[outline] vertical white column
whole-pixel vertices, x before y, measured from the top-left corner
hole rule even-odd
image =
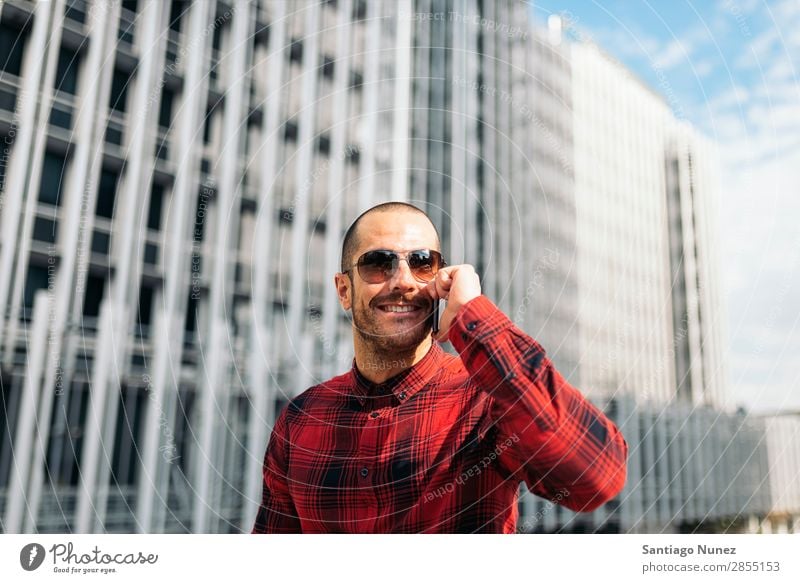
[[[347,116],[331,127],[331,151],[333,158],[328,178],[329,201],[325,237],[325,264],[327,275],[340,271],[340,258],[342,223],[343,199],[345,195],[344,176],[347,160],[345,152],[348,126],[352,122]],[[345,0],[340,3],[337,21],[336,35],[336,68],[334,72],[333,105],[333,112],[347,112],[349,96],[348,88],[351,20],[352,0]],[[333,282],[329,280],[323,283],[332,287],[323,287],[323,327],[326,347],[332,354],[325,353],[325,365],[323,376],[327,379],[335,374],[337,345],[338,319],[341,308],[336,295],[332,289]]]
[[[116,268],[114,278],[110,280],[102,307],[92,379],[92,390],[81,462],[81,483],[78,495],[75,532],[95,532],[103,526],[108,490],[108,479],[111,467],[111,452],[104,447],[112,448],[119,400],[111,389],[118,384],[125,372],[128,355],[128,335],[135,312],[128,307],[136,304],[140,267],[138,247],[142,244],[143,218],[148,206],[151,173],[145,164],[152,162],[153,138],[150,131],[154,125],[158,101],[155,97],[160,91],[159,74],[163,68],[164,54],[164,36],[160,35],[163,6],[153,2],[144,4],[139,23],[142,51],[135,88],[128,108],[131,132],[126,159],[127,172],[121,186],[117,214],[127,219],[116,222]],[[104,446],[101,460],[99,444]]]
[[[514,99],[508,133],[511,138],[511,148],[508,180],[511,192],[509,221],[507,227],[511,240],[510,274],[512,290],[511,313],[515,314],[522,302],[530,273],[527,258],[527,249],[530,245],[529,241],[524,240],[522,231],[526,208],[530,194],[528,190],[533,182],[525,174],[526,166],[525,161],[530,152],[525,151],[524,144],[526,133],[526,115],[530,112],[525,89],[526,76],[524,70],[526,52],[523,40],[519,32],[505,37],[510,49],[509,90]],[[514,23],[526,23],[525,6],[519,3],[512,3],[509,8],[508,19],[509,27]],[[603,508],[594,518],[602,519]],[[529,223],[524,226],[530,228]]]
[[[457,85],[453,85],[451,80],[446,80],[450,85],[451,100],[450,105],[450,176],[445,177],[450,185],[450,196],[449,207],[445,209],[444,221],[450,221],[450,248],[448,260],[453,264],[463,264],[465,247],[464,219],[465,185],[466,165],[465,161],[466,131],[465,115],[466,105],[466,94],[470,89]],[[467,29],[469,26],[466,0],[455,0],[454,11],[459,17],[456,21],[450,24],[452,31],[451,63],[454,77],[460,79],[467,79],[466,60],[465,54]]]
[[[484,125],[482,150],[485,154],[481,162],[484,166],[482,195],[485,232],[480,251],[486,271],[480,274],[483,292],[495,301],[499,301],[498,290],[498,283],[503,278],[498,278],[499,218],[497,211],[498,190],[497,165],[498,150],[496,143],[499,131],[497,111],[501,105],[499,100],[486,94],[481,96],[484,107],[482,115]],[[494,57],[496,53],[497,38],[483,29],[479,32],[483,37],[484,56],[482,54],[484,79],[487,87],[494,93],[499,94],[497,75],[498,62]],[[484,4],[486,19],[498,21],[495,13],[496,5],[491,2]]]
[[[383,4],[379,2],[367,2],[365,23],[366,35],[364,62],[363,105],[363,115],[356,122],[358,127],[362,128],[362,132],[359,136],[362,147],[360,158],[361,161],[358,212],[362,212],[371,206],[375,194],[376,144],[376,136],[378,123],[380,64],[381,13]]]
[[[427,144],[425,138],[429,130],[429,93],[430,41],[430,21],[424,19],[414,21],[412,28],[412,41],[415,45],[412,52],[414,56],[413,81],[415,88],[413,95],[413,139],[411,143],[412,153],[411,163],[414,168],[409,170],[412,180],[411,197],[425,196],[428,179],[427,162]],[[429,4],[430,0],[415,0],[410,18],[419,13],[426,13],[431,11]]]
[[[176,391],[180,373],[184,332],[183,327],[185,313],[190,254],[187,243],[193,218],[199,180],[199,143],[207,99],[207,71],[211,36],[203,31],[213,19],[216,2],[197,2],[190,7],[188,18],[187,44],[192,47],[181,56],[187,62],[182,106],[178,108],[178,118],[174,143],[179,154],[174,188],[165,237],[164,258],[164,285],[163,302],[156,312],[156,321],[152,383],[153,399],[169,415]],[[161,529],[154,505],[156,495],[166,506],[165,469],[158,466],[158,450],[161,439],[159,424],[160,411],[149,405],[146,415],[142,467],[137,488],[137,521],[142,533]]]
[[[506,95],[499,103],[497,125],[499,129],[496,165],[499,176],[496,192],[499,215],[497,219],[498,235],[498,245],[496,249],[496,264],[499,280],[504,283],[498,286],[496,300],[501,308],[507,313],[513,313],[511,286],[512,266],[511,255],[512,251],[510,226],[511,220],[511,200],[514,194],[511,188],[510,164],[512,148],[510,131],[512,106],[508,97],[512,95],[510,71],[510,54],[508,38],[488,31],[487,36],[496,36],[497,56],[497,75],[498,95]],[[496,22],[509,24],[509,16],[506,4],[497,4]]]
[[[35,297],[32,323],[33,327],[30,341],[21,402],[18,412],[18,424],[14,441],[14,446],[3,527],[5,533],[22,533],[24,524],[35,523],[34,509],[30,507],[30,502],[27,497],[31,465],[28,458],[22,459],[18,455],[27,455],[34,448],[46,448],[47,440],[36,439],[42,400],[40,380],[42,376],[48,337],[48,319],[50,296],[48,292],[39,290]],[[50,395],[45,395],[44,399],[52,399]]]
[[[477,180],[477,169],[480,162],[480,144],[478,140],[479,92],[464,88],[465,141],[464,207],[463,222],[460,228],[463,232],[465,245],[464,250],[464,260],[476,266],[478,259],[479,247],[482,243],[479,239],[479,233],[476,219],[479,210],[478,201],[481,194],[478,189]],[[464,54],[466,79],[477,81],[481,55],[478,52],[477,42],[482,30],[473,20],[478,14],[475,0],[470,0],[468,6],[470,16],[465,32]],[[462,90],[454,87],[454,91]]]
[[[0,234],[3,244],[0,250],[0,315],[9,314],[8,322],[0,316],[0,352],[5,349],[3,361],[7,366],[11,366],[19,325],[19,314],[25,282],[33,219],[41,177],[46,131],[53,94],[52,89],[56,73],[64,12],[64,0],[49,3],[39,3],[36,8],[33,29],[22,67],[22,87],[17,99],[18,129],[12,152],[13,163],[7,165],[8,174],[4,192],[6,199]]]
[[[284,75],[287,67],[284,56],[286,37],[286,0],[273,0],[273,20],[270,24],[269,51],[267,78],[267,97],[263,106],[265,110],[261,131],[261,171],[259,189],[260,194],[252,254],[254,267],[250,335],[250,347],[248,361],[248,383],[253,404],[248,421],[248,451],[245,484],[245,502],[243,508],[243,521],[246,525],[253,520],[260,502],[262,461],[268,435],[267,428],[272,426],[274,421],[274,365],[279,360],[273,357],[274,345],[269,331],[272,313],[272,287],[271,278],[273,233],[276,218],[273,212],[276,169],[282,135],[280,131]]]
[[[392,164],[393,164],[391,198],[396,201],[404,201],[408,199],[409,168],[409,156],[410,150],[409,135],[411,130],[410,125],[411,64],[413,56],[412,14],[413,6],[412,0],[401,0],[398,4],[395,58],[396,76],[395,81],[393,121]]]
[[[223,439],[215,439],[220,418],[219,411],[226,408],[218,401],[230,399],[227,377],[232,356],[226,318],[232,313],[233,272],[238,256],[238,224],[240,212],[241,182],[239,178],[239,163],[243,153],[243,130],[246,126],[245,98],[247,61],[252,39],[252,11],[249,3],[240,1],[235,4],[230,42],[230,52],[223,63],[229,66],[229,89],[225,95],[223,118],[223,150],[221,154],[221,177],[218,189],[217,211],[218,219],[215,224],[208,322],[208,337],[205,343],[204,357],[206,372],[200,383],[202,405],[199,432],[199,447],[195,452],[196,497],[193,507],[192,530],[196,533],[206,532],[209,527],[209,508],[216,506],[211,503],[212,481],[218,481],[222,461],[215,453]]]
[[[78,110],[75,125],[77,140],[65,194],[65,202],[60,223],[63,228],[61,262],[57,273],[51,319],[51,340],[42,390],[50,390],[62,376],[63,341],[67,334],[70,310],[75,297],[80,297],[83,279],[86,273],[87,252],[92,230],[98,178],[102,158],[98,150],[103,138],[105,114],[109,97],[114,60],[110,48],[116,39],[116,25],[119,14],[119,4],[97,4],[92,5],[89,34],[91,39],[86,65],[87,71],[96,71],[96,75],[85,75],[80,92],[85,105]],[[43,483],[45,449],[34,450],[33,471],[30,489],[32,516],[36,517]],[[41,431],[43,443],[47,442],[52,413],[53,399],[44,399],[43,404]],[[69,393],[69,378],[63,389]]]
[[[107,400],[116,400],[116,394],[110,392],[106,382],[102,386],[92,385],[85,425],[79,480],[78,497],[74,532],[81,533],[95,532],[96,522],[98,490],[99,485],[96,481],[98,467],[102,450],[104,461],[110,464],[114,445],[103,440],[103,429],[105,425],[113,425],[115,421],[106,419]],[[111,377],[111,367],[121,364],[114,362],[114,355],[120,351],[120,344],[125,340],[124,335],[125,328],[120,329],[124,314],[110,302],[102,302],[97,339],[97,349],[95,355],[95,376]],[[115,332],[115,323],[119,326]]]
[[[305,333],[302,325],[307,313],[306,301],[308,236],[309,210],[312,166],[315,150],[315,118],[317,89],[319,52],[319,33],[318,29],[320,5],[315,2],[306,7],[305,22],[306,35],[303,50],[302,110],[299,115],[299,133],[295,185],[297,190],[294,197],[291,242],[292,271],[291,275],[288,335],[290,344],[288,350],[292,353],[285,355],[292,361],[297,361],[301,335]],[[301,363],[300,366],[310,366],[312,363]]]

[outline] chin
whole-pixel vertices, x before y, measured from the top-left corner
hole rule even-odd
[[[361,335],[365,340],[383,352],[408,352],[417,348],[429,336],[431,331],[430,326],[421,331],[417,326],[402,332],[389,332],[373,334],[368,333]]]

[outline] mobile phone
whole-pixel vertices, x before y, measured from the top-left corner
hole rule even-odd
[[[436,298],[433,303],[433,312],[432,319],[433,317],[432,326],[432,332],[435,336],[439,331],[439,308],[440,300]]]

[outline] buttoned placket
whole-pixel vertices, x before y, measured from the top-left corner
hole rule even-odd
[[[386,387],[373,387],[369,392],[372,396],[364,396],[363,391],[356,397],[363,412],[363,423],[360,431],[356,467],[358,486],[358,497],[362,507],[369,510],[372,517],[368,520],[359,520],[357,527],[359,532],[374,532],[378,518],[378,499],[376,494],[375,481],[379,473],[378,462],[381,444],[380,438],[381,430],[386,431],[387,417],[391,417],[396,408],[406,403],[433,375],[436,369],[429,366],[428,372],[422,377],[410,377],[416,380],[409,382],[408,378],[399,381],[406,384],[394,385],[393,390]],[[353,372],[353,382],[357,383],[357,374]],[[436,351],[441,353],[441,348],[436,347]]]
[[[377,471],[377,463],[379,451],[379,437],[384,409],[374,409],[366,413],[359,440],[357,475],[358,474],[359,497],[363,508],[370,510],[371,519],[359,521],[357,528],[362,532],[374,532],[375,526],[378,516],[378,505],[374,482]],[[371,399],[365,399],[369,409],[372,404]]]

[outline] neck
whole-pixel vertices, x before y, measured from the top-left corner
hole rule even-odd
[[[354,335],[355,361],[360,373],[371,382],[379,384],[413,366],[425,357],[432,345],[432,339],[429,335],[417,346],[405,351],[392,351],[388,352],[376,347],[368,345],[356,335]]]

